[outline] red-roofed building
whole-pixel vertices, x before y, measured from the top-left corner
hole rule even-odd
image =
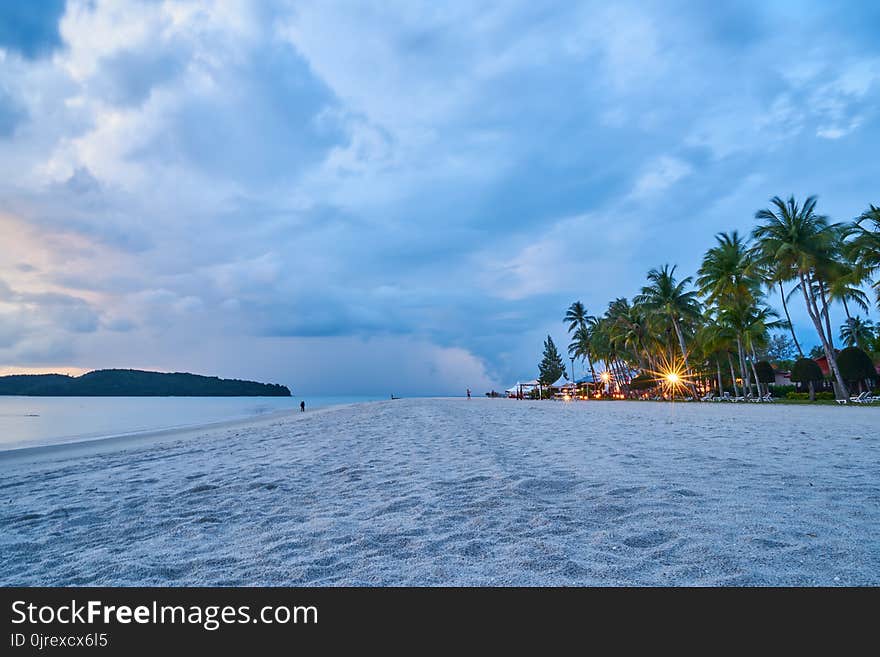
[[[830,369],[828,365],[827,357],[823,356],[814,360],[820,368],[824,376],[830,376]],[[879,377],[880,375],[880,363],[877,363],[873,365]]]

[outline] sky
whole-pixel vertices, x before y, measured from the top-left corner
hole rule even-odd
[[[718,231],[750,231],[754,215],[773,195],[819,195],[819,210],[835,220],[849,220],[880,199],[880,39],[880,3],[872,2],[457,2],[303,2],[42,0],[0,6],[0,372],[85,371],[109,366],[181,371],[285,383],[297,394],[462,394],[467,386],[478,394],[535,377],[545,335],[564,348],[568,341],[561,317],[574,299],[600,315],[612,298],[637,294],[649,269],[669,262],[690,276]],[[806,346],[818,343],[800,303],[794,302],[793,321]]]

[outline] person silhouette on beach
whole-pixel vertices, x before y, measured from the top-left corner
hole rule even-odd
[[[300,404],[300,408],[301,412],[304,412],[305,410],[305,401],[301,401]]]
[[[471,399],[471,391],[468,387],[467,392],[467,399]]]

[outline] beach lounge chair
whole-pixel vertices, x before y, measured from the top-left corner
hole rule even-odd
[[[703,402],[713,401],[715,398],[712,393],[708,393],[708,394],[701,398],[700,401]]]
[[[772,403],[774,401],[771,392],[770,394],[769,392],[762,397],[761,396],[761,401],[764,402],[770,402]]]
[[[868,400],[869,396],[869,392],[863,392],[856,396],[850,397],[850,401],[856,403],[864,403]]]

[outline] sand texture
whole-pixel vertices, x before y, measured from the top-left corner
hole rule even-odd
[[[31,462],[26,458],[0,460],[0,584],[13,585],[880,585],[880,409],[765,405],[528,402],[476,399],[467,400],[404,400],[364,404],[297,415],[251,427],[230,427],[204,434],[196,432],[86,453],[60,449]]]

